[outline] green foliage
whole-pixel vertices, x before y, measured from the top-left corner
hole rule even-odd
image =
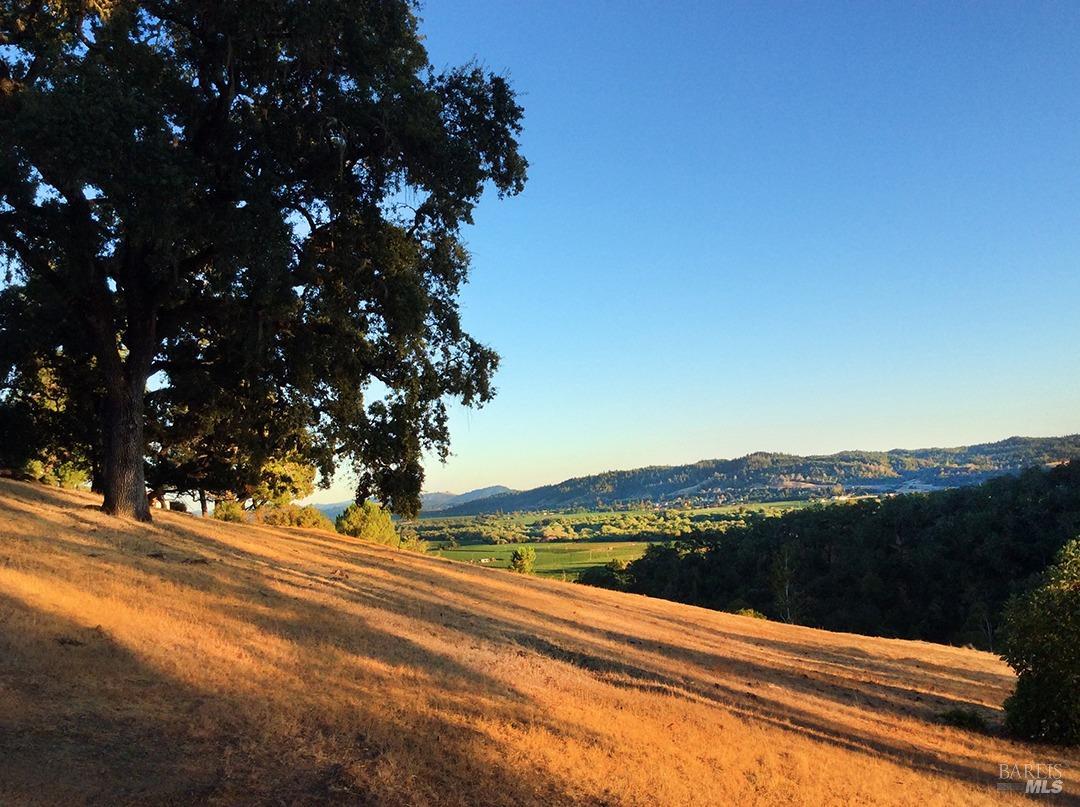
[[[1063,546],[1037,589],[1010,600],[1006,610],[1002,656],[1018,674],[1016,692],[1005,701],[1006,726],[1012,734],[1025,739],[1072,745],[1080,743],[1080,539],[1075,539]]]
[[[410,528],[404,528],[399,530],[399,542],[398,547],[403,550],[421,553],[427,553],[427,542],[420,538],[416,531]]]
[[[471,516],[427,517],[414,521],[414,527],[425,540],[432,542],[456,541],[459,545],[482,544],[498,544],[557,541],[661,541],[679,537],[689,540],[698,535],[711,534],[745,523],[746,519],[760,515],[774,515],[796,507],[806,506],[802,501],[764,504],[731,506],[686,510],[645,509],[628,511],[589,511],[563,512],[556,515],[546,512]]]
[[[287,418],[268,418],[255,429],[250,429],[250,421],[239,419],[215,402],[226,394],[218,388],[199,401],[180,402],[176,388],[169,390],[156,390],[148,396],[148,433],[150,440],[146,477],[149,487],[160,494],[168,493],[198,497],[203,493],[212,498],[234,498],[257,509],[267,505],[286,505],[314,491],[317,466],[307,459],[312,456],[311,437],[300,424],[289,422]],[[253,408],[245,403],[240,410],[250,415]]]
[[[52,474],[58,486],[71,489],[85,487],[89,482],[89,474],[86,469],[72,462],[60,462],[53,467]]]
[[[370,501],[351,504],[336,520],[335,525],[337,532],[377,543],[395,547],[399,546],[400,540],[389,513],[377,503]]]
[[[84,487],[89,481],[89,474],[84,468],[72,462],[47,462],[37,459],[33,459],[24,463],[21,472],[22,476],[47,484],[59,487],[73,489]]]
[[[329,518],[315,507],[310,505],[303,507],[290,503],[281,505],[266,505],[255,510],[255,520],[271,526],[286,526],[321,529],[335,531],[335,525]]]
[[[270,505],[283,508],[295,500],[307,497],[314,491],[316,468],[295,454],[282,458],[271,458],[262,464],[258,473],[258,483],[246,492],[256,507]]]
[[[626,580],[625,576],[628,562],[616,559],[602,565],[589,568],[583,571],[577,578],[577,582],[602,588],[619,589],[625,585]]]
[[[751,607],[773,618],[832,630],[994,648],[1004,606],[1066,541],[1080,532],[1080,461],[1047,470],[1033,469],[1020,475],[996,478],[976,487],[801,508],[773,518],[752,516],[720,533],[696,533],[679,541],[655,544],[626,570],[626,590],[723,610]]]
[[[511,556],[509,567],[511,571],[522,574],[533,574],[536,561],[536,551],[530,546],[524,546],[515,549]]]
[[[542,527],[540,537],[544,540],[549,541],[572,540],[578,537],[572,526],[558,520],[554,520]]]
[[[27,479],[45,483],[47,483],[49,474],[44,463],[40,460],[36,459],[31,459],[24,462],[19,472],[21,476]]]
[[[221,521],[237,523],[242,523],[247,520],[245,512],[239,502],[229,499],[223,499],[215,501],[212,516],[216,519]]]
[[[955,707],[940,713],[939,718],[943,724],[969,731],[984,733],[989,732],[989,726],[984,716],[973,708]]]
[[[758,619],[767,620],[767,616],[760,611],[750,608],[742,608],[732,612],[736,615]]]
[[[86,485],[90,479],[93,432],[87,426],[93,417],[85,395],[73,398],[66,390],[66,382],[84,383],[86,370],[69,355],[57,353],[47,356],[17,357],[4,339],[25,324],[0,300],[0,436],[0,467],[19,469],[24,476],[52,485],[74,489]]]

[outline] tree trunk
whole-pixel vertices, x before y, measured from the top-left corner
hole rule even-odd
[[[100,433],[100,444],[93,447],[93,454],[91,458],[91,492],[101,495],[105,493],[105,475],[104,466],[108,443],[107,413],[109,409],[107,400],[103,399],[95,402],[95,415],[99,424],[103,424]]]
[[[104,477],[104,511],[112,515],[130,517],[147,522],[152,521],[144,476],[144,425],[143,402],[145,390],[145,379],[122,385],[122,389],[110,390],[106,407]]]
[[[201,509],[201,516],[205,519],[208,515],[208,507],[206,491],[201,489],[199,491],[199,498]]]

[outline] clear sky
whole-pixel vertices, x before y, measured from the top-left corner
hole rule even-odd
[[[776,450],[805,453],[965,444],[1022,435],[1080,432],[1080,3],[676,3],[428,0],[421,16],[436,67],[476,60],[512,79],[526,110],[523,146],[532,168],[524,195],[505,201],[487,197],[466,236],[475,258],[472,279],[462,298],[466,325],[503,355],[496,401],[479,411],[454,410],[452,460],[429,465],[427,489],[461,491],[491,483],[523,488],[593,472]],[[344,480],[322,499],[350,492]]]

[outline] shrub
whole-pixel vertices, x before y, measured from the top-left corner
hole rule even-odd
[[[323,529],[334,532],[335,528],[334,522],[325,514],[316,507],[311,505],[300,507],[294,505],[295,526]]]
[[[940,721],[946,725],[965,730],[985,733],[989,731],[989,727],[983,715],[974,709],[959,707],[948,709],[939,715]]]
[[[75,489],[85,487],[89,481],[89,475],[86,470],[70,462],[63,462],[54,466],[51,470],[52,483],[63,488]]]
[[[517,573],[524,574],[532,574],[534,570],[536,555],[535,550],[530,546],[524,546],[515,549],[511,555],[509,569]]]
[[[229,499],[223,499],[215,501],[213,512],[213,518],[222,521],[228,522],[241,523],[246,520],[244,511],[239,502]]]
[[[45,462],[39,459],[30,459],[21,467],[21,474],[24,479],[30,479],[46,484],[63,488],[76,489],[85,486],[89,480],[89,475],[85,469],[72,462]]]
[[[41,482],[46,482],[47,472],[44,463],[37,459],[32,459],[25,462],[21,469],[21,473],[23,478]]]
[[[758,610],[751,608],[742,608],[732,612],[736,614],[736,615],[758,619],[767,620],[767,616]]]
[[[1006,729],[1019,738],[1066,744],[1080,743],[1080,539],[1073,539],[1061,549],[1039,587],[1022,597],[1014,597],[1006,606],[1002,656],[1018,674],[1016,692],[1005,701]]]
[[[335,529],[334,523],[323,513],[315,507],[310,505],[302,507],[292,504],[284,505],[270,505],[259,508],[256,512],[256,519],[262,523],[272,526],[287,526],[322,529],[331,531]]]
[[[187,504],[181,500],[171,500],[168,504],[168,509],[171,511],[188,513]]]
[[[374,502],[366,501],[352,504],[336,519],[335,525],[337,532],[377,543],[395,547],[399,546],[400,541],[390,516],[380,505]]]
[[[405,550],[423,553],[427,551],[427,542],[421,538],[415,530],[410,528],[400,530],[399,548]]]

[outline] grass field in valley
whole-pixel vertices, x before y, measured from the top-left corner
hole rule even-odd
[[[535,573],[540,576],[571,580],[576,578],[584,569],[604,564],[613,560],[630,561],[642,556],[649,543],[623,541],[619,542],[564,542],[513,544],[484,544],[463,546],[453,549],[431,549],[431,554],[456,560],[479,564],[493,568],[506,568],[515,549],[521,546],[530,546],[536,551]]]
[[[535,573],[541,576],[573,581],[587,568],[603,565],[613,560],[631,561],[641,556],[650,542],[671,540],[709,530],[723,530],[752,516],[773,516],[806,505],[806,501],[726,505],[707,508],[687,508],[611,510],[544,511],[480,516],[424,517],[409,524],[425,541],[431,554],[493,568],[507,568],[515,547],[529,545],[536,551]]]
[[[226,523],[160,511],[150,525],[105,516],[97,497],[0,479],[0,805],[58,804],[685,805],[768,804],[1032,804],[1021,794],[997,791],[999,764],[1054,760],[1068,772],[1060,802],[1077,803],[1080,754],[941,725],[940,714],[957,706],[975,710],[994,726],[1016,679],[999,657],[968,649],[819,631],[395,550],[328,532]]]

